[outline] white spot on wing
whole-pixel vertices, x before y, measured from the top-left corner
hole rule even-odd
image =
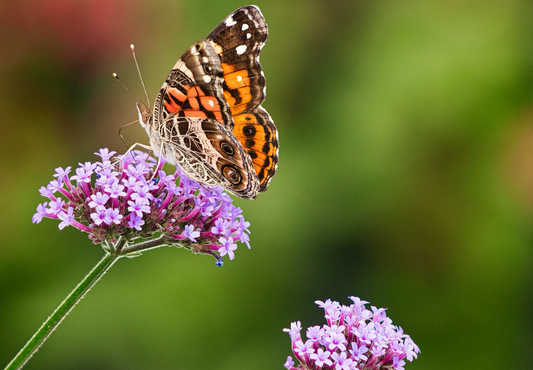
[[[212,99],[210,99],[209,102],[208,102],[211,107],[214,107],[214,103]]]
[[[203,80],[207,83],[211,82],[211,76],[205,75],[203,76]]]
[[[263,88],[263,95],[267,96],[266,95],[266,83],[265,86]],[[264,72],[261,69],[260,73],[263,78],[265,78]],[[259,60],[256,61],[259,63]]]
[[[242,80],[242,76],[240,75],[238,75],[236,79],[237,79],[238,82],[241,82]]]
[[[246,53],[247,46],[245,45],[240,45],[236,47],[236,51],[238,55],[242,55],[245,51]]]
[[[225,25],[229,27],[234,25],[238,23],[232,19],[234,18],[232,18],[231,16],[227,18],[225,22]]]
[[[242,26],[241,30],[244,31],[248,29],[249,27],[249,25],[245,23],[242,25]]]
[[[250,39],[251,37],[251,33],[247,33],[246,36],[247,39]]]
[[[204,56],[202,58],[202,62],[204,63],[208,63],[209,60],[208,57]]]

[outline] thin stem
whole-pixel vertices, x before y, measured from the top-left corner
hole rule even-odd
[[[33,355],[73,308],[107,271],[121,256],[107,253],[93,269],[67,297],[45,322],[8,365],[4,370],[10,370],[21,369],[30,358]]]
[[[121,254],[125,255],[131,253],[137,252],[144,251],[157,248],[170,244],[165,242],[169,239],[166,236],[162,235],[159,237],[135,244],[129,245],[124,246],[121,250]]]

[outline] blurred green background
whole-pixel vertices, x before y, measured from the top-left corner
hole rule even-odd
[[[533,358],[533,3],[529,0],[486,1],[428,0],[311,0],[279,1],[259,1],[271,34],[260,58],[268,80],[268,95],[265,104],[280,132],[280,165],[268,191],[255,201],[235,200],[251,223],[252,250],[240,247],[235,260],[218,269],[211,258],[168,247],[146,253],[140,258],[120,261],[69,316],[29,363],[26,369],[232,369],[280,369],[290,351],[289,337],[282,329],[299,319],[305,327],[324,323],[323,312],[312,302],[329,298],[348,304],[348,295],[356,295],[380,307],[388,307],[388,315],[418,343],[423,353],[406,369],[527,369]],[[125,151],[118,135],[119,127],[137,118],[134,99],[110,76],[114,71],[141,97],[142,91],[128,46],[134,42],[149,94],[152,100],[175,61],[192,43],[206,36],[229,12],[247,3],[231,1],[26,0],[0,3],[1,216],[0,223],[0,366],[7,363],[50,313],[101,257],[104,252],[72,227],[59,232],[57,222],[47,219],[35,226],[30,219],[41,199],[37,189],[51,180],[54,168],[97,159],[92,153],[102,147]],[[137,125],[124,131],[127,141],[148,143],[144,131]]]

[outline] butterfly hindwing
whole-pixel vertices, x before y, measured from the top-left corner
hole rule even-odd
[[[258,106],[249,112],[234,116],[234,125],[233,133],[241,143],[244,149],[252,161],[254,169],[260,183],[260,192],[265,191],[276,171],[278,160],[278,150],[279,146],[277,136],[277,131],[268,113],[260,106]]]
[[[206,121],[202,121],[202,126],[211,146],[218,157],[212,164],[219,172],[227,183],[226,188],[230,188],[233,193],[241,197],[250,198],[255,199],[259,188],[259,183],[254,171],[251,159],[244,150],[239,142],[229,128],[213,120]]]
[[[229,128],[215,120],[198,117],[186,117],[174,116],[169,119],[166,125],[160,127],[159,137],[164,138],[164,142],[161,146],[163,156],[169,159],[170,164],[178,164],[191,179],[209,186],[221,186],[240,197],[254,199],[257,195],[259,184],[252,167],[251,159],[244,151],[242,147]]]

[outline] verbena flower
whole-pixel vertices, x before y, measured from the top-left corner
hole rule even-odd
[[[369,370],[386,369],[404,370],[405,359],[411,362],[421,351],[408,335],[403,333],[402,327],[392,325],[392,320],[386,316],[385,309],[372,306],[367,310],[367,302],[353,296],[349,298],[354,302],[349,306],[341,305],[337,302],[329,300],[314,302],[325,311],[326,324],[321,327],[317,326],[309,327],[306,332],[306,340],[301,337],[301,325],[300,321],[291,323],[290,329],[284,329],[290,336],[294,355],[300,363],[296,366],[290,355],[284,365],[289,370]]]
[[[59,229],[72,226],[86,233],[95,244],[100,244],[109,252],[127,254],[165,245],[184,247],[196,253],[210,254],[216,257],[218,266],[222,264],[221,256],[227,255],[233,260],[237,242],[244,243],[249,247],[249,223],[245,221],[240,208],[234,206],[230,197],[219,188],[207,188],[189,179],[177,168],[175,174],[167,175],[162,169],[163,161],[155,168],[157,161],[146,153],[135,150],[126,155],[114,157],[116,153],[103,148],[97,154],[101,161],[80,163],[73,176],[70,167],[56,169],[55,179],[39,192],[50,201],[39,204],[32,220],[37,224],[45,217],[60,220]],[[120,250],[116,249],[120,240]]]

